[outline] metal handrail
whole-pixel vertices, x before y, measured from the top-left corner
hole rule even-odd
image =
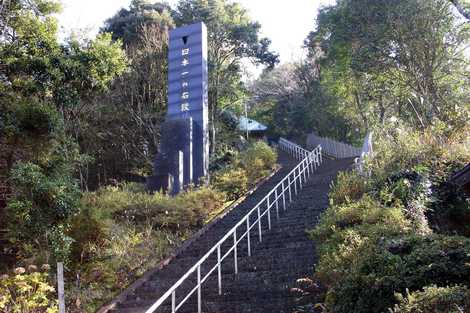
[[[262,217],[267,216],[269,231],[271,228],[271,210],[274,206],[277,219],[279,219],[279,208],[281,203],[285,212],[287,208],[286,203],[287,194],[289,202],[292,202],[292,188],[297,196],[298,188],[302,188],[308,178],[322,161],[322,150],[320,145],[310,152],[291,142],[282,138],[279,142],[279,147],[283,150],[290,153],[298,159],[301,159],[300,163],[295,167],[253,208],[233,227],[171,287],[148,309],[144,313],[152,313],[164,303],[171,295],[171,312],[174,313],[197,291],[197,299],[198,313],[202,313],[202,285],[216,269],[218,273],[218,294],[222,296],[222,273],[221,269],[222,261],[229,256],[233,251],[234,259],[234,268],[235,274],[238,274],[237,246],[246,236],[247,244],[248,256],[251,256],[251,230],[258,225],[258,236],[259,242],[262,242]],[[176,301],[176,290],[187,280],[189,276],[196,272],[197,276],[197,283],[177,305]],[[201,266],[215,251],[217,254],[217,263],[201,278]],[[226,253],[222,255],[221,250],[221,246],[231,237],[233,237],[233,243]],[[237,229],[241,226],[246,224],[246,230],[241,236],[237,236]],[[250,223],[250,217],[254,212],[258,218],[254,221]],[[266,203],[266,209],[261,213],[261,206]],[[271,203],[271,199],[274,194],[274,199]]]

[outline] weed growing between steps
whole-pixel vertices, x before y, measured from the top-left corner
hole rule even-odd
[[[468,128],[451,137],[435,128],[422,132],[412,132],[398,124],[378,132],[379,141],[375,147],[374,157],[366,163],[366,168],[372,173],[368,179],[353,171],[340,173],[329,194],[330,206],[321,216],[320,223],[310,233],[317,246],[318,260],[314,280],[303,286],[303,303],[323,303],[317,306],[319,311],[340,313],[383,312],[469,312],[468,289],[470,285],[470,228],[470,197],[449,181],[452,173],[466,165],[470,158]]]

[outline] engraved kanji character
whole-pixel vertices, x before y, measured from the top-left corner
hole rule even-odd
[[[189,103],[187,102],[185,102],[181,104],[181,112],[184,112],[189,111]]]

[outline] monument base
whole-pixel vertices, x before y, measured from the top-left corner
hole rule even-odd
[[[162,126],[161,150],[157,155],[154,161],[154,176],[148,177],[147,182],[147,189],[150,191],[158,191],[162,189],[173,195],[177,194],[186,186],[192,183],[192,171],[193,165],[192,157],[193,127],[192,129],[193,122],[191,118],[183,118],[166,121]]]
[[[172,176],[170,175],[154,175],[146,178],[146,182],[147,190],[155,192],[161,191],[164,192],[173,190],[174,180]]]

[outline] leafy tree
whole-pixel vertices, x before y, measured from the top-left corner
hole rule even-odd
[[[174,25],[169,6],[161,3],[151,4],[146,1],[132,1],[129,9],[122,9],[106,21],[102,31],[106,32],[111,31],[113,39],[123,43],[129,63],[128,71],[113,83],[110,91],[92,102],[84,117],[80,135],[82,148],[95,159],[86,170],[85,177],[90,186],[95,187],[112,179],[141,179],[141,176],[151,173],[154,153],[158,151],[158,147],[160,136],[160,127],[163,121],[167,105],[167,70],[168,32]]]
[[[167,28],[173,25],[173,20],[171,16],[171,9],[168,4],[161,2],[151,3],[146,0],[132,0],[129,9],[122,9],[113,16],[105,21],[105,25],[102,29],[102,32],[108,32],[113,34],[113,40],[122,40],[125,46],[138,42],[142,27],[152,27]]]
[[[12,188],[12,196],[8,202],[9,238],[16,244],[21,256],[27,257],[37,254],[45,255],[46,259],[51,252],[56,258],[65,259],[71,242],[65,234],[69,217],[77,212],[80,193],[75,177],[76,171],[87,159],[80,153],[77,141],[80,115],[91,99],[108,88],[110,82],[126,69],[126,58],[118,43],[112,43],[110,34],[102,34],[95,39],[82,44],[73,39],[68,44],[60,44],[57,40],[57,22],[52,16],[60,7],[56,1],[40,0],[18,1],[2,2],[2,14],[0,50],[0,121],[1,146],[0,153],[2,167],[0,171],[1,176],[6,176]]]
[[[463,103],[468,103],[467,75],[468,59],[461,53],[468,39],[468,25],[458,21],[452,10],[450,2],[442,0],[425,1],[419,0],[405,0],[394,2],[371,0],[350,1],[344,0],[335,5],[321,9],[318,15],[318,28],[310,34],[306,41],[309,52],[319,70],[318,81],[328,90],[338,96],[337,113],[352,121],[362,129],[367,130],[391,117],[398,117],[417,127],[423,128],[434,123],[438,120],[460,127],[469,114]]]

